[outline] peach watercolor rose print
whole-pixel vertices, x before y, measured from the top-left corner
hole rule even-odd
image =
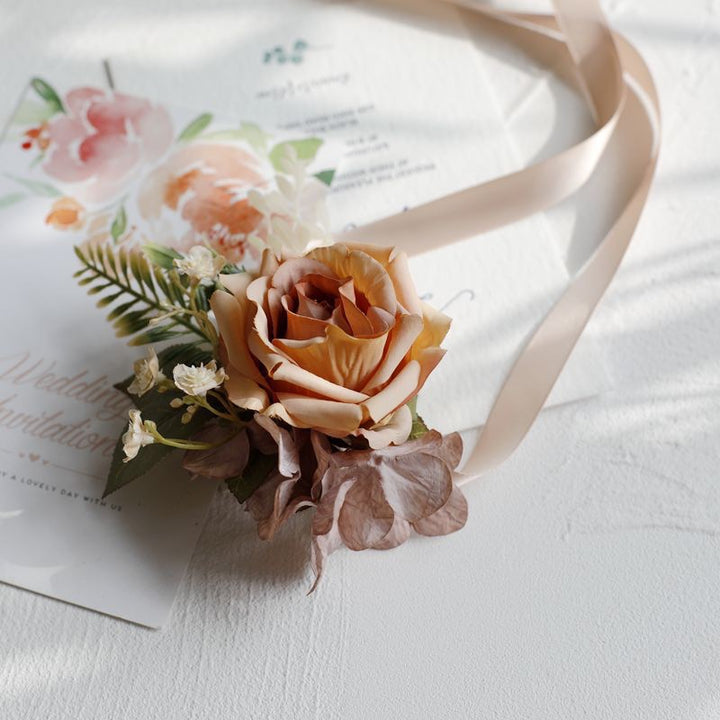
[[[262,219],[262,214],[250,205],[247,198],[247,191],[266,182],[259,158],[241,147],[217,142],[196,142],[192,144],[177,147],[166,161],[150,173],[141,184],[138,197],[138,207],[143,218],[151,222],[158,222],[167,211],[180,216],[186,229],[177,240],[167,242],[184,252],[194,245],[205,243],[232,262],[241,262],[249,249],[246,239],[258,226]]]
[[[307,206],[308,223],[303,231],[317,233],[312,212],[315,202],[326,193],[334,175],[334,169],[315,165],[330,153],[318,154],[325,142],[317,138],[275,139],[253,123],[217,124],[212,113],[204,112],[183,124],[165,108],[149,100],[98,88],[80,87],[61,94],[40,77],[30,82],[31,93],[23,100],[10,124],[19,129],[14,138],[30,163],[23,174],[6,174],[0,185],[9,182],[8,194],[0,193],[0,210],[32,197],[45,200],[44,224],[58,231],[83,234],[86,241],[139,244],[154,242],[183,252],[198,244],[207,245],[232,263],[258,264],[259,252],[248,239],[254,235],[263,239],[271,221],[281,222],[288,203]],[[305,194],[257,209],[250,199],[253,193],[277,182],[280,173],[291,178],[282,186],[286,189],[303,186]]]

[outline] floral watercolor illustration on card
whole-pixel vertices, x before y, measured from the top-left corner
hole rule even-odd
[[[62,96],[46,81],[36,77],[12,121],[10,138],[26,157],[26,172],[5,175],[17,187],[0,197],[0,210],[32,197],[46,200],[45,223],[58,231],[81,235],[92,244],[112,239],[115,244],[155,242],[184,252],[201,243],[234,263],[257,265],[259,241],[268,235],[268,208],[253,206],[252,189],[266,190],[277,172],[289,174],[291,181],[278,188],[275,204],[303,207],[302,220],[316,232],[327,224],[320,207],[334,175],[334,166],[321,139],[311,137],[277,139],[254,123],[242,122],[234,126],[217,123],[212,113],[203,112],[181,125],[163,105],[132,95],[91,87],[73,88]]]

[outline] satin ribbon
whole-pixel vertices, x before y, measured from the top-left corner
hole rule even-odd
[[[513,31],[528,52],[557,55],[566,70],[574,73],[593,113],[597,128],[591,136],[557,155],[510,174],[345,233],[343,239],[401,248],[411,256],[476,236],[548,208],[573,194],[589,179],[609,144],[616,143],[626,149],[624,175],[638,179],[623,199],[622,208],[607,233],[524,346],[499,391],[477,443],[456,483],[464,484],[503,462],[519,445],[535,421],[584,328],[616,272],[630,242],[648,195],[657,162],[660,132],[660,108],[654,81],[642,57],[624,37],[611,31],[596,0],[555,0],[555,16],[507,12],[480,6],[468,0],[442,0],[479,13]]]

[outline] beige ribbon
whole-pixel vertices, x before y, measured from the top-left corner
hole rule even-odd
[[[403,248],[411,256],[472,237],[550,207],[577,191],[590,177],[609,143],[618,143],[627,158],[623,176],[637,178],[610,229],[524,347],[507,376],[458,483],[465,483],[504,461],[522,441],[538,415],[590,317],[615,274],[629,244],[647,198],[657,162],[660,132],[660,107],[654,83],[643,58],[625,38],[611,31],[596,0],[555,0],[556,16],[505,12],[479,6],[469,0],[443,0],[483,14],[513,33],[528,52],[560,58],[562,71],[573,71],[596,119],[597,129],[591,136],[573,147],[527,168],[345,233],[348,240]]]

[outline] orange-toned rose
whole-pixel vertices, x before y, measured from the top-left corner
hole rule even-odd
[[[450,319],[420,301],[411,278],[405,254],[389,248],[339,244],[314,250],[305,256],[279,261],[266,250],[258,275],[244,273],[220,278],[229,292],[214,292],[211,301],[227,356],[226,368],[229,378],[225,385],[229,398],[239,407],[251,409],[301,428],[313,428],[333,437],[364,436],[373,449],[405,441],[410,433],[411,415],[405,404],[416,395],[445,352],[439,347],[449,328]]]
[[[61,230],[78,230],[83,226],[85,219],[85,209],[78,201],[70,197],[62,197],[53,203],[45,221],[49,225]]]

